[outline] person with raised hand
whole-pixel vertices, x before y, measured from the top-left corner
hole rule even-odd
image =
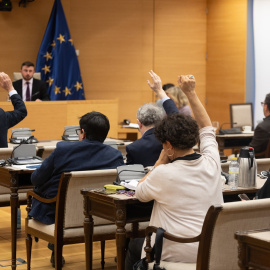
[[[186,95],[192,108],[195,120],[190,116],[179,113],[174,103],[167,99],[159,76],[152,71],[150,73],[153,82],[148,81],[149,86],[154,90],[161,99],[165,99],[163,105],[168,115],[155,127],[155,135],[162,144],[163,149],[158,160],[153,168],[139,183],[136,189],[136,197],[143,202],[154,200],[154,204],[149,225],[163,228],[168,232],[179,237],[194,237],[200,234],[205,216],[210,206],[214,204],[219,204],[223,203],[222,189],[220,178],[221,172],[220,159],[214,130],[209,117],[198,97],[195,90],[196,82],[193,75],[182,75],[178,77],[178,82],[179,86]],[[161,259],[167,261],[192,263],[196,262],[198,247],[198,242],[185,244],[186,243],[174,243],[163,238],[163,247]],[[138,238],[130,242],[126,260],[126,270],[132,269],[132,265],[142,257],[146,257],[143,247],[144,239]],[[195,153],[193,147],[200,141],[200,153]],[[151,241],[153,246],[155,239],[155,235],[153,235]]]
[[[14,126],[24,119],[27,115],[27,110],[24,103],[13,86],[10,78],[6,73],[2,72],[0,72],[0,86],[7,91],[12,103],[14,110],[5,112],[1,107],[0,110],[0,148],[6,148],[8,147],[7,140],[7,133],[8,129]]]

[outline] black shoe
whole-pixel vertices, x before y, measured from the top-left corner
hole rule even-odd
[[[52,265],[53,268],[55,268],[55,258],[54,253],[53,251],[51,257],[50,261]],[[62,257],[62,268],[64,266],[65,262],[65,260],[63,256]]]

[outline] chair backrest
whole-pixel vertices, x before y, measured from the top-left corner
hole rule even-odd
[[[94,189],[97,188],[103,188],[105,184],[112,184],[116,179],[117,174],[116,169],[109,169],[105,170],[81,171],[76,171],[68,173],[63,173],[61,177],[59,185],[58,196],[56,204],[56,218],[55,222],[56,226],[63,224],[63,229],[79,227],[83,226],[84,217],[83,210],[83,197],[80,193],[81,189],[86,188]],[[95,217],[95,225],[106,224],[112,223],[111,222],[101,218]]]
[[[251,126],[251,127],[253,131],[253,107],[252,103],[241,103],[237,104],[230,104],[230,117],[231,123],[235,123],[234,122],[237,124],[232,124],[232,127],[238,127],[247,126]]]
[[[267,146],[265,150],[265,151],[259,153],[255,153],[255,157],[259,159],[264,158],[270,158],[270,138],[267,145]]]
[[[13,75],[13,81],[16,81],[22,79],[22,75],[21,72],[14,72]],[[41,78],[41,74],[40,72],[36,72],[35,74],[34,72],[33,78],[38,79],[40,80]]]
[[[234,237],[236,231],[254,230],[259,229],[269,228],[270,220],[270,199],[262,199],[260,200],[240,202],[225,203],[220,206],[210,206],[203,225],[197,260],[197,269],[208,269],[219,270],[228,269],[233,270],[239,269],[238,262],[238,244]]]

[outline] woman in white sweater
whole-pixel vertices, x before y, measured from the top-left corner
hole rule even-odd
[[[155,134],[158,139],[163,145],[163,149],[159,158],[155,165],[153,170],[144,177],[139,183],[136,190],[136,197],[143,202],[154,200],[154,205],[150,221],[150,225],[161,227],[170,233],[183,237],[193,237],[198,235],[201,231],[202,225],[208,208],[213,204],[221,204],[223,201],[220,177],[221,172],[220,163],[220,159],[214,130],[211,125],[211,121],[205,109],[197,97],[195,90],[195,78],[191,75],[181,75],[178,81],[180,87],[187,96],[194,115],[195,121],[192,117],[177,113],[169,115],[156,127]],[[190,243],[186,244],[174,243],[164,240],[163,245],[162,260],[172,261],[195,262],[198,248],[198,243]],[[162,90],[162,84],[160,78],[151,70],[152,83],[148,82],[149,86],[157,93],[160,99],[167,101],[166,93]],[[135,248],[132,243],[128,252],[126,269],[131,269],[131,264],[138,259],[134,257],[135,251],[130,249]],[[193,147],[197,144],[200,139],[200,154],[194,152]],[[129,253],[133,253],[133,262],[129,261]],[[150,242],[154,243],[155,234]],[[142,248],[142,257],[146,256]],[[139,245],[143,242],[140,240]]]

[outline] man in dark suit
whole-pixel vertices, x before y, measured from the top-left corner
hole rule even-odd
[[[140,107],[137,112],[137,120],[142,137],[136,141],[130,144],[126,147],[127,157],[127,164],[142,164],[144,167],[149,166],[153,166],[157,160],[159,156],[162,149],[162,145],[156,138],[154,134],[154,128],[157,123],[160,122],[164,115],[163,111],[160,107],[153,103],[147,103]]]
[[[14,88],[17,90],[18,94],[22,97],[23,101],[46,101],[50,100],[47,91],[47,87],[45,82],[34,78],[33,77],[35,71],[34,66],[35,65],[31,62],[27,61],[27,62],[22,63],[21,70],[21,72],[23,79],[18,80],[14,82],[13,83]]]
[[[109,120],[106,116],[98,112],[91,112],[82,116],[79,122],[80,128],[77,132],[79,136],[79,142],[72,142],[64,141],[58,143],[55,150],[51,153],[49,157],[44,160],[40,168],[39,168],[32,174],[31,179],[35,192],[42,197],[47,198],[52,198],[57,195],[59,182],[62,172],[92,170],[112,169],[124,165],[123,158],[121,152],[108,145],[103,144],[110,128]],[[32,209],[29,214],[37,220],[46,224],[53,224],[55,221],[55,203],[50,204],[46,204],[33,199],[32,205]],[[54,268],[54,248],[52,244],[47,245],[52,250],[51,261]],[[65,262],[63,258],[62,265]]]
[[[251,142],[250,141],[250,146],[254,148],[255,155],[262,152],[266,150],[270,137],[270,93],[266,95],[264,102],[262,102],[263,110],[263,112],[265,117],[261,123],[259,123],[255,129],[253,138]]]
[[[0,74],[0,86],[6,90],[7,90],[14,108],[14,110],[12,111],[5,112],[4,110],[0,108],[0,148],[4,148],[8,147],[7,140],[7,130],[15,125],[21,121],[26,117],[27,113],[27,111],[24,103],[21,98],[18,94],[16,90],[14,90],[12,83],[8,75],[2,72]]]

